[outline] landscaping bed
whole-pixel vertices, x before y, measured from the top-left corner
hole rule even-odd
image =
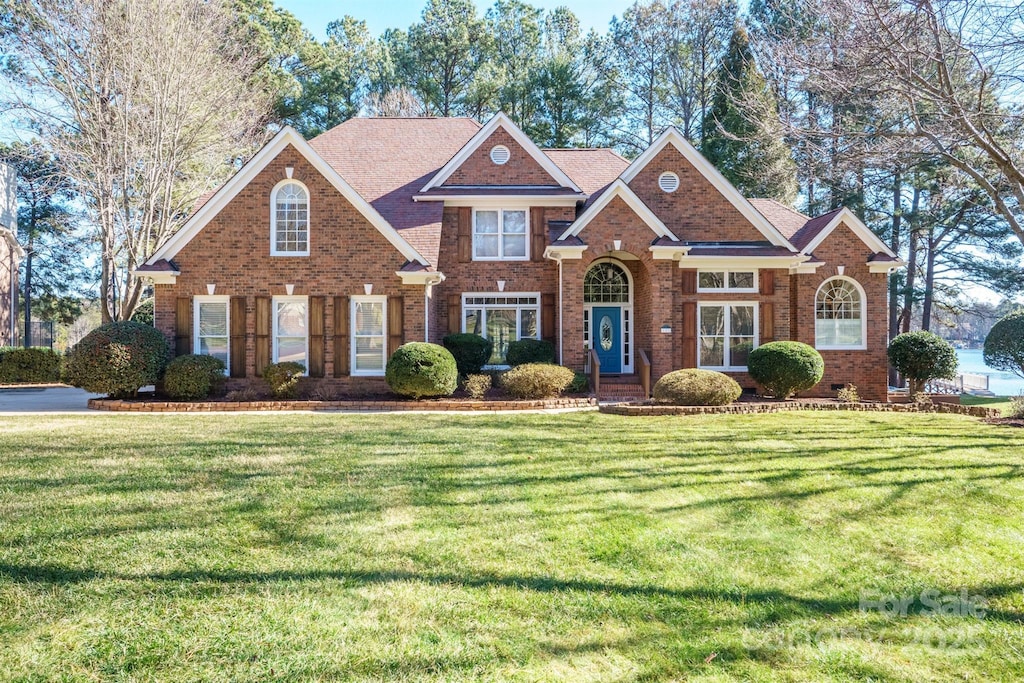
[[[999,419],[1002,414],[1001,410],[982,406],[968,406],[945,403],[922,403],[844,402],[826,399],[790,400],[783,401],[750,399],[721,406],[682,406],[658,404],[650,402],[601,405],[599,411],[610,414],[633,416],[653,416],[709,414],[751,414],[806,410],[817,410],[879,412],[940,413],[963,415],[982,418]]]
[[[280,411],[493,411],[559,409],[582,409],[597,406],[597,400],[591,397],[560,397],[545,399],[492,399],[482,400],[449,398],[445,399],[405,400],[392,397],[366,397],[346,400],[266,400],[244,401],[215,400],[201,401],[169,401],[157,398],[123,399],[100,398],[88,400],[89,409],[116,412],[147,412],[151,413],[196,412]]]

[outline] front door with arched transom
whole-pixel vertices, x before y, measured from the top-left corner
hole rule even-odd
[[[615,374],[632,372],[631,330],[632,308],[632,284],[628,270],[617,261],[606,259],[594,263],[587,272],[584,279],[584,329],[588,346],[596,351],[602,374]]]

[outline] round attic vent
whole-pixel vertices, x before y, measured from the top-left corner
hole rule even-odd
[[[660,175],[658,182],[660,189],[667,193],[671,193],[677,190],[679,186],[679,178],[674,172],[665,172]]]
[[[490,158],[492,162],[498,165],[502,165],[508,162],[510,157],[510,151],[505,145],[495,145],[490,152]]]

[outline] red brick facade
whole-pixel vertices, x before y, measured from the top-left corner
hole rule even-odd
[[[506,293],[537,293],[542,301],[542,336],[552,338],[565,366],[582,370],[588,362],[584,331],[584,275],[599,260],[613,260],[629,272],[633,286],[629,305],[632,372],[637,372],[641,350],[650,359],[653,380],[668,372],[697,363],[697,305],[717,301],[756,304],[759,315],[758,342],[793,339],[815,345],[815,295],[822,282],[840,271],[864,288],[868,336],[866,350],[822,351],[826,366],[825,378],[808,396],[834,396],[837,387],[854,382],[863,398],[885,400],[887,391],[886,332],[886,274],[868,271],[873,250],[851,229],[841,224],[814,250],[813,259],[824,262],[813,272],[792,275],[789,267],[804,258],[793,247],[791,260],[737,260],[736,270],[758,270],[757,293],[697,293],[697,259],[657,258],[650,248],[657,235],[621,197],[615,197],[590,220],[567,251],[554,243],[562,227],[579,218],[584,206],[528,206],[529,200],[483,198],[480,206],[528,209],[528,261],[474,261],[470,247],[472,207],[463,199],[444,206],[436,236],[438,258],[424,270],[444,273],[440,284],[405,284],[395,272],[409,267],[409,260],[307,160],[308,153],[289,145],[273,159],[172,257],[178,273],[173,284],[156,284],[156,321],[169,340],[182,348],[180,314],[192,315],[191,299],[215,285],[215,294],[245,298],[244,377],[258,375],[257,298],[286,295],[286,285],[292,285],[295,295],[323,298],[322,328],[314,343],[323,345],[322,376],[349,392],[380,388],[380,378],[349,378],[347,359],[335,358],[338,337],[351,329],[335,306],[371,286],[374,295],[386,295],[401,317],[401,329],[388,341],[440,340],[448,332],[462,329],[462,295],[476,293]],[[751,222],[673,146],[667,145],[628,183],[631,190],[682,242],[741,243],[777,250]],[[445,185],[551,185],[557,183],[507,131],[497,128],[446,181]],[[270,256],[270,203],[273,188],[287,177],[288,170],[309,189],[310,256]],[[670,194],[658,188],[658,177],[666,170],[679,175],[680,189]],[[488,156],[495,143],[509,147],[509,163],[495,165]],[[745,388],[755,387],[745,372],[732,373]],[[405,183],[416,192],[427,181],[418,177]],[[561,262],[543,256],[546,248],[561,253]],[[708,269],[723,270],[722,256]]]

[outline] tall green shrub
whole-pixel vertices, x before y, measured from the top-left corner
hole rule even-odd
[[[464,376],[479,374],[490,358],[493,351],[493,342],[479,335],[470,333],[456,333],[445,336],[442,341],[443,346],[454,356],[459,375]]]
[[[206,398],[222,387],[226,379],[224,362],[212,356],[195,354],[176,357],[167,366],[162,383],[163,392],[169,397],[176,400],[197,400]]]
[[[392,391],[399,395],[415,399],[452,395],[457,387],[458,371],[455,359],[451,352],[439,345],[422,342],[412,342],[403,345],[396,350],[388,360],[386,370],[386,380]]]
[[[792,341],[779,341],[765,344],[751,351],[747,363],[749,375],[775,398],[785,399],[797,393],[810,389],[821,381],[824,371],[824,361],[816,349],[804,343]]]
[[[27,383],[54,383],[61,381],[61,373],[62,357],[57,353],[47,348],[2,347],[0,351],[0,384]]]
[[[908,379],[910,396],[914,397],[923,390],[925,383],[929,380],[938,378],[955,379],[959,360],[952,345],[935,334],[927,331],[916,331],[900,334],[891,341],[888,348],[888,357],[890,362],[899,373]]]
[[[993,368],[1008,371],[1024,378],[1024,308],[1006,315],[993,326],[985,340],[983,354],[985,364]]]
[[[546,340],[542,340],[526,338],[509,343],[506,355],[506,360],[509,365],[514,367],[520,365],[534,363],[542,363],[551,364],[555,363],[555,352],[553,344]]]
[[[170,352],[164,336],[152,326],[130,321],[106,323],[89,333],[69,351],[65,366],[65,379],[67,383],[93,393],[107,394],[115,398],[126,398],[134,396],[141,387],[159,382],[167,365]]]

